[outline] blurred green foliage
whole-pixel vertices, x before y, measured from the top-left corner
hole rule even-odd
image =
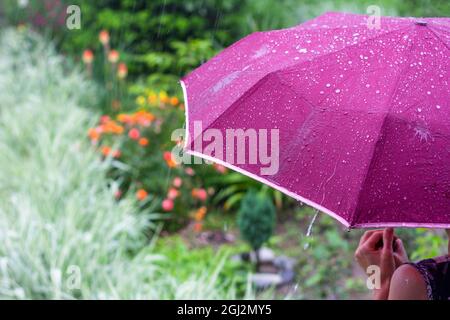
[[[275,227],[275,208],[271,200],[251,190],[243,198],[238,214],[237,222],[240,230],[241,235],[250,245],[255,252],[260,249],[263,244],[270,239]]]
[[[247,288],[248,274],[251,270],[250,266],[241,262],[230,259],[231,255],[239,253],[243,246],[237,246],[223,245],[217,248],[211,246],[195,247],[190,247],[186,240],[177,235],[169,237],[164,237],[158,240],[155,250],[165,257],[159,264],[164,273],[175,277],[181,281],[187,281],[200,270],[207,272],[212,273],[217,265],[217,260],[222,260],[224,263],[217,275],[217,282],[223,289],[228,290],[233,287],[236,290],[239,297],[243,296]]]

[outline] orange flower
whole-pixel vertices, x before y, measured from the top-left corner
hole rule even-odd
[[[153,105],[157,104],[158,100],[158,98],[156,94],[152,93],[151,92],[148,96],[148,103],[152,105]]]
[[[121,114],[117,115],[117,120],[122,123],[126,123],[130,122],[130,116],[127,114]]]
[[[117,63],[119,59],[120,56],[118,51],[114,50],[111,50],[108,55],[108,61],[113,64]]]
[[[179,103],[179,99],[176,97],[172,97],[170,100],[170,104],[173,106],[177,106]]]
[[[154,121],[155,117],[152,113],[145,111],[142,111],[144,110],[136,112],[133,116],[135,124],[136,123],[143,126],[148,126]]]
[[[195,212],[194,219],[198,222],[199,222],[203,220],[207,212],[207,208],[204,205]]]
[[[177,166],[177,164],[175,160],[174,160],[171,152],[170,151],[166,151],[163,156],[166,163],[169,168],[173,168]]]
[[[122,63],[119,63],[117,73],[117,75],[119,79],[123,79],[127,77],[128,72],[128,68],[127,68],[126,64]]]
[[[102,146],[100,152],[101,150],[102,155],[106,157],[111,155],[112,157],[117,158],[121,156],[121,154],[120,150],[112,150],[111,147],[107,146]]]
[[[102,132],[107,133],[118,134],[118,135],[123,133],[124,132],[124,128],[120,125],[115,122],[116,121],[110,120],[106,120],[101,126]]]
[[[88,50],[84,50],[82,57],[83,62],[86,64],[91,64],[93,62],[94,56],[93,52],[91,50],[87,49]]]
[[[140,136],[140,131],[138,129],[134,128],[132,128],[128,133],[128,135],[131,139],[136,140],[138,140]]]
[[[107,30],[102,30],[103,31],[100,31],[99,36],[99,40],[105,47],[109,42],[110,38],[109,34]]]
[[[107,155],[108,157],[111,152],[111,148],[107,146],[102,146],[101,151],[101,153],[106,157]]]
[[[91,140],[94,141],[98,141],[100,139],[101,135],[101,134],[97,128],[90,128],[88,131],[88,135]]]
[[[137,190],[136,194],[136,198],[140,201],[142,201],[146,199],[148,195],[147,191],[143,190],[145,189],[140,189],[138,190]]]
[[[140,145],[144,147],[148,145],[149,144],[149,140],[148,139],[144,137],[145,138],[140,138],[138,142],[139,144]]]
[[[163,91],[159,93],[159,97],[161,102],[162,103],[164,104],[169,103],[169,98],[166,92]]]

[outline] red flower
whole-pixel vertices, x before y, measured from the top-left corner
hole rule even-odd
[[[119,79],[123,79],[127,77],[128,71],[128,70],[127,66],[123,63],[119,63],[117,73],[117,75]]]
[[[170,188],[167,195],[167,198],[173,200],[177,198],[179,194],[179,191],[178,190],[174,188]]]
[[[204,201],[207,199],[208,195],[206,190],[201,188],[194,188],[191,193],[192,197],[199,200]]]
[[[83,62],[86,64],[91,64],[93,62],[94,56],[93,52],[91,50],[87,49],[88,50],[84,50],[82,57]]]
[[[102,30],[103,31],[100,31],[99,36],[99,40],[105,47],[109,42],[110,38],[109,34],[107,30]]]
[[[163,155],[164,159],[166,162],[166,163],[169,168],[173,168],[177,166],[177,164],[175,160],[174,160],[171,152],[169,151],[165,151]]]
[[[133,128],[129,131],[128,135],[131,139],[136,140],[138,140],[140,137],[140,131],[138,129],[134,128]]]
[[[195,174],[194,170],[190,167],[188,167],[184,170],[186,171],[184,172],[190,176],[194,176]]]
[[[172,183],[174,187],[178,188],[181,187],[183,181],[182,180],[180,177],[176,177],[173,179],[173,183]]]
[[[104,124],[110,121],[111,120],[109,116],[107,115],[103,115],[102,117],[101,115],[100,122],[102,124]]]
[[[172,210],[174,206],[174,204],[172,200],[170,199],[165,199],[164,201],[163,199],[162,206],[163,210],[167,212]]]
[[[201,222],[195,222],[194,226],[194,230],[196,233],[200,233],[202,231],[203,225]]]

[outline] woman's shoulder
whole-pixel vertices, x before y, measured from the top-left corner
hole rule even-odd
[[[428,285],[425,279],[422,274],[414,264],[408,263],[403,265],[396,269],[392,277],[390,287],[389,299],[396,300],[425,300],[429,299],[428,289]]]
[[[431,300],[447,300],[450,295],[450,257],[448,255],[423,260],[416,262],[411,262],[406,264],[411,273],[416,271],[416,275],[420,275],[425,283],[428,297]]]

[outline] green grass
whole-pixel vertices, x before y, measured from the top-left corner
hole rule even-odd
[[[225,257],[212,255],[208,268],[194,270],[187,276],[179,277],[164,271],[164,264],[171,258],[157,252],[145,232],[154,227],[158,217],[150,212],[137,212],[134,200],[126,197],[118,203],[114,199],[115,184],[105,177],[111,162],[100,160],[88,143],[86,137],[87,130],[97,116],[84,107],[95,101],[96,88],[84,79],[79,70],[68,67],[60,56],[42,39],[28,31],[21,33],[7,29],[0,34],[0,198],[0,298],[53,299],[105,299],[116,298],[127,299],[138,298],[159,299],[184,298],[231,299],[236,297],[232,279],[230,284],[224,285],[218,277]]]

